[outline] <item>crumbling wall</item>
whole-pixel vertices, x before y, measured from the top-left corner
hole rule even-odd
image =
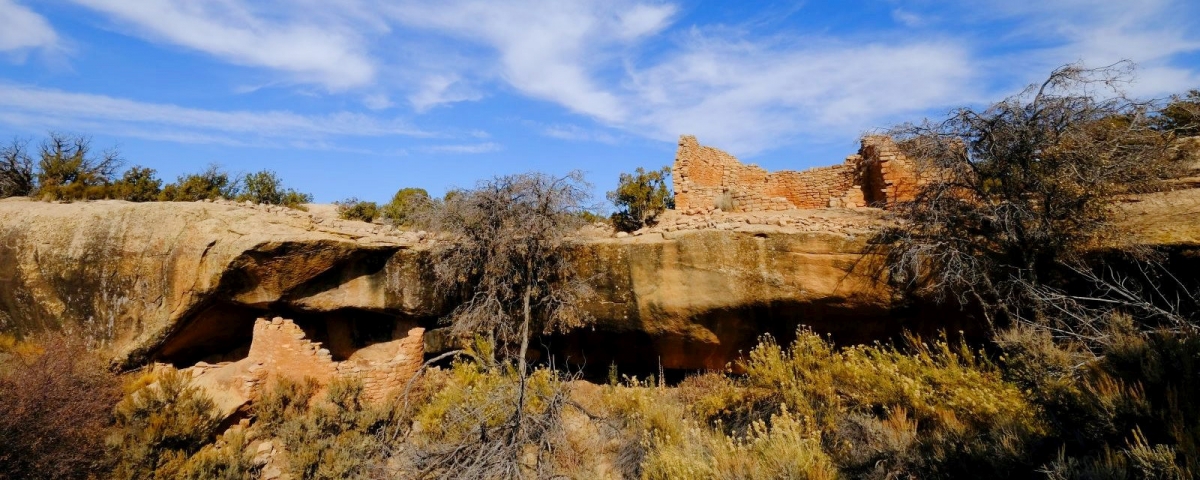
[[[803,171],[782,171],[771,173],[755,165],[742,164],[736,157],[718,149],[700,145],[694,136],[686,135],[681,137],[672,173],[675,192],[676,209],[689,215],[718,209],[736,212],[749,212],[838,207],[889,206],[900,200],[913,197],[916,183],[913,163],[902,154],[892,140],[885,136],[865,136],[859,154],[848,156],[842,164],[815,168]]]
[[[891,207],[898,202],[914,199],[919,187],[917,164],[904,154],[890,137],[881,135],[864,136],[858,156],[862,166],[864,196],[868,206]]]
[[[222,411],[230,414],[261,394],[264,388],[268,388],[273,378],[284,377],[299,381],[310,377],[322,386],[337,378],[352,377],[362,380],[364,397],[369,401],[384,401],[392,393],[404,387],[415,374],[423,360],[423,328],[398,323],[392,340],[375,343],[358,349],[343,361],[337,361],[322,343],[311,340],[307,332],[291,320],[277,317],[272,319],[259,318],[254,322],[253,335],[248,356],[238,361],[213,364],[201,362],[190,369],[196,382],[207,387],[213,395],[223,395],[216,400]]]

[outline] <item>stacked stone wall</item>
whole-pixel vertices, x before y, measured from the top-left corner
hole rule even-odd
[[[919,177],[916,163],[902,152],[892,139],[886,136],[866,136],[862,141],[860,156],[864,165],[864,173],[870,177],[867,184],[873,186],[870,190],[874,197],[869,202],[884,207],[894,206],[897,202],[913,199],[919,188]]]
[[[194,375],[199,378],[209,377],[215,382],[233,385],[245,399],[257,397],[273,378],[284,377],[299,381],[310,377],[322,386],[337,378],[359,378],[363,384],[363,395],[369,401],[377,402],[387,400],[390,394],[404,387],[417,371],[423,360],[423,328],[402,324],[397,326],[392,339],[360,348],[343,361],[335,360],[329,349],[321,343],[310,340],[307,333],[291,320],[276,317],[272,319],[257,319],[254,325],[253,334],[248,356],[236,362],[213,365],[202,363],[193,368]],[[236,400],[233,404],[241,404],[246,400]]]
[[[718,149],[700,145],[695,137],[686,135],[681,137],[672,173],[676,197],[676,209],[686,214],[696,214],[716,210],[739,212],[751,212],[838,207],[891,206],[897,201],[913,197],[917,185],[914,164],[902,154],[890,138],[883,136],[864,137],[859,153],[846,158],[843,164],[810,169],[805,171],[782,171],[771,173],[755,165],[742,164],[737,158]]]

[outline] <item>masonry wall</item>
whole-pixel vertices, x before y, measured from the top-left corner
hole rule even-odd
[[[886,136],[867,136],[863,138],[859,154],[862,159],[865,193],[869,205],[876,205],[884,207],[890,207],[901,201],[911,200],[917,194],[920,183],[916,162],[904,155],[892,139]]]
[[[248,391],[264,386],[272,376],[283,376],[298,380],[313,378],[323,385],[337,377],[354,377],[362,379],[365,397],[371,401],[382,401],[391,393],[403,387],[416,372],[423,360],[423,328],[398,325],[391,341],[382,342],[359,349],[343,361],[335,361],[330,351],[321,344],[307,339],[307,333],[292,321],[278,317],[273,319],[259,319],[255,322],[253,336],[247,363],[250,376],[246,381]]]
[[[837,207],[890,206],[915,194],[916,176],[913,162],[903,155],[891,139],[885,136],[865,136],[859,154],[848,156],[842,164],[801,171],[782,171],[771,173],[755,165],[742,164],[737,158],[718,149],[700,145],[694,136],[681,136],[672,174],[676,198],[676,209],[686,214],[702,213],[718,209],[726,211],[747,212]]]

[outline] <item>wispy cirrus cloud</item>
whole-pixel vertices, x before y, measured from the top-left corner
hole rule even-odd
[[[1136,81],[1130,85],[1127,93],[1137,96],[1154,97],[1182,91],[1200,84],[1200,72],[1194,62],[1179,62],[1180,57],[1200,52],[1200,4],[1181,0],[1134,0],[1119,2],[1100,0],[1066,0],[1051,2],[1032,0],[992,2],[978,0],[945,6],[943,11],[921,11],[923,18],[934,19],[925,26],[934,31],[955,24],[981,33],[981,37],[962,36],[965,43],[973,47],[972,54],[978,69],[992,79],[1008,79],[1019,85],[1040,80],[1055,68],[1068,63],[1077,63],[1097,67],[1127,60],[1137,64]],[[1001,96],[1012,91],[993,92]]]
[[[377,64],[366,52],[366,40],[360,31],[386,27],[356,13],[353,2],[332,2],[328,5],[306,1],[283,2],[250,2],[234,0],[203,0],[187,1],[165,0],[70,0],[114,19],[117,26],[139,36],[199,51],[234,64],[271,69],[285,73],[298,81],[319,84],[336,91],[369,85],[376,79]],[[333,15],[319,15],[321,8],[329,8]]]
[[[148,103],[114,97],[0,83],[0,122],[28,129],[60,128],[81,129],[155,139],[165,139],[195,143],[248,144],[266,139],[293,142],[310,142],[324,138],[401,136],[427,138],[436,134],[418,129],[401,120],[385,120],[357,113],[342,112],[323,115],[303,115],[285,111],[224,111],[190,108],[167,104]]]
[[[534,125],[540,129],[541,133],[546,136],[563,140],[594,142],[609,144],[616,144],[619,140],[618,136],[612,134],[601,130],[582,127],[574,124],[552,124],[543,126]]]
[[[481,154],[499,151],[504,148],[501,144],[494,142],[480,142],[482,143],[460,144],[436,145],[421,148],[420,151],[427,153],[444,154]]]

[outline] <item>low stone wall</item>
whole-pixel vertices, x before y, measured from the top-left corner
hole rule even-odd
[[[886,207],[913,196],[917,185],[915,164],[903,154],[891,139],[885,136],[865,136],[858,154],[848,156],[842,164],[815,168],[803,171],[782,171],[771,173],[755,165],[742,164],[737,158],[719,149],[700,145],[694,136],[686,135],[681,137],[672,173],[676,197],[676,209],[686,214],[699,214],[719,209],[728,212],[755,212],[836,207],[849,208],[872,206]]]

